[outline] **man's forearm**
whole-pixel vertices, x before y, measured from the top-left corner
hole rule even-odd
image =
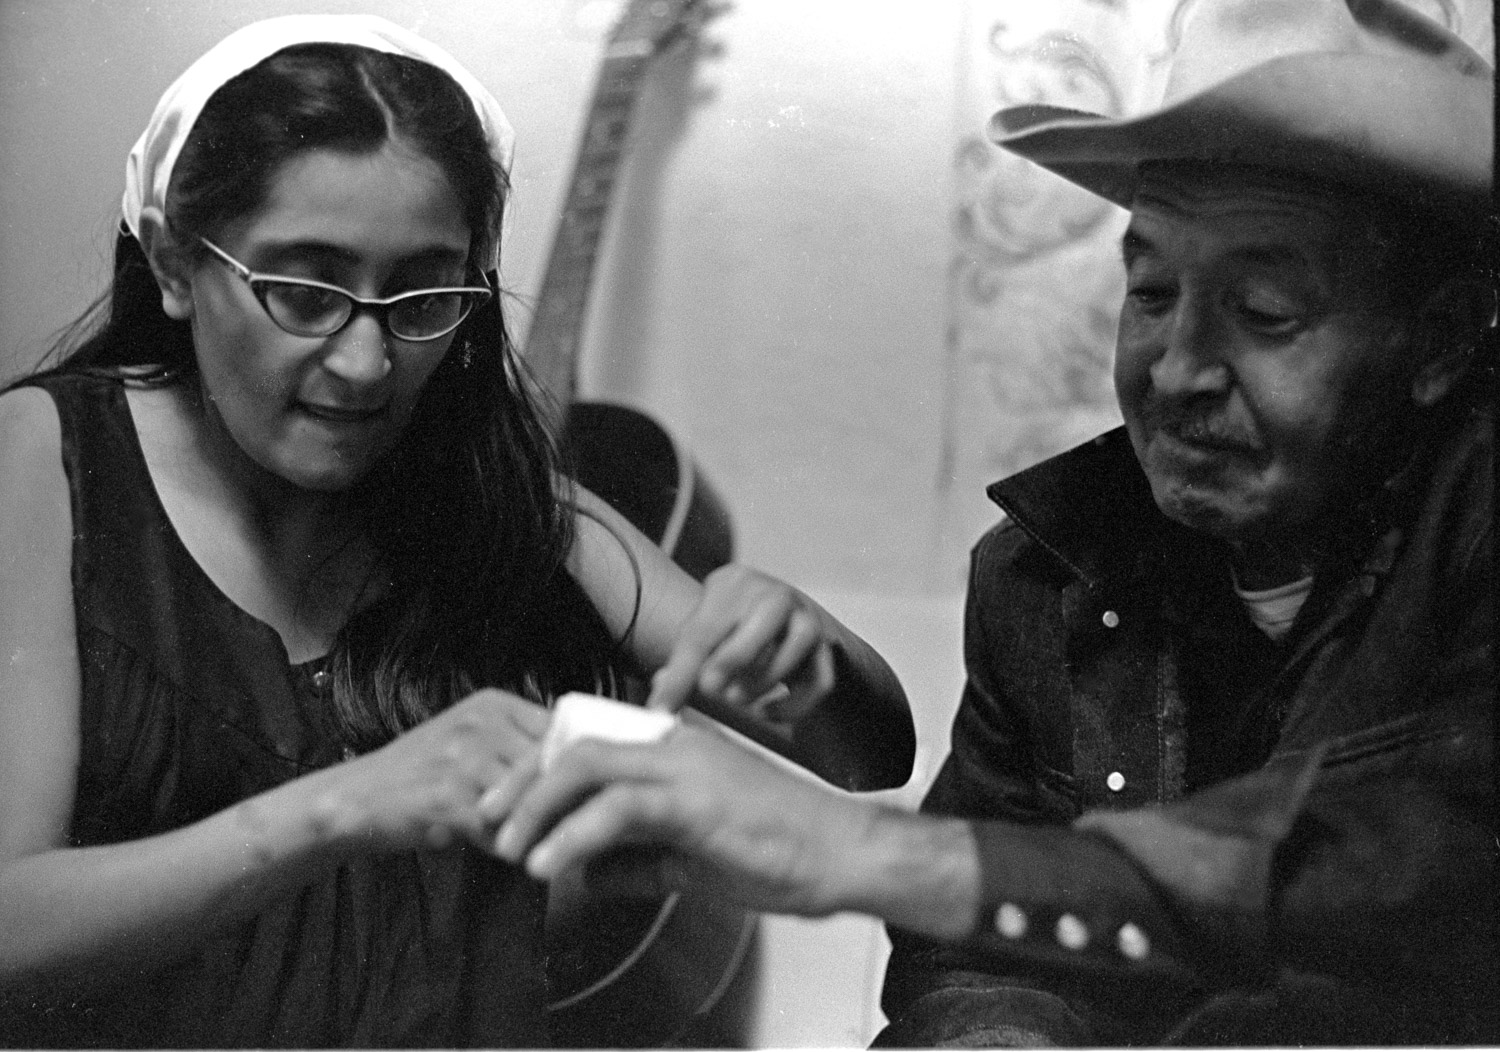
[[[980,906],[982,888],[978,847],[970,824],[962,820],[910,813],[878,805],[855,847],[857,854],[843,869],[845,882],[839,890],[840,908],[874,915],[889,923],[934,938],[954,941],[972,933]]]

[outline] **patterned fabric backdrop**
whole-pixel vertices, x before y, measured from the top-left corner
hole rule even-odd
[[[1139,113],[1159,103],[1170,58],[1195,0],[967,0],[960,52],[952,257],[949,277],[948,390],[943,479],[958,522],[953,536],[973,538],[997,513],[983,501],[982,485],[1069,447],[1118,422],[1110,378],[1115,318],[1124,283],[1116,246],[1126,215],[1063,180],[992,146],[983,134],[989,115],[1004,106],[1040,101],[1110,115]],[[1412,6],[1455,30],[1494,62],[1493,0],[1410,0]]]

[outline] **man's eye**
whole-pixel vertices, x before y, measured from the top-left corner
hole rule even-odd
[[[1235,307],[1237,313],[1244,323],[1252,329],[1270,335],[1291,335],[1302,327],[1302,313],[1294,306],[1276,299],[1261,297],[1247,297],[1239,300]]]
[[[1170,307],[1175,296],[1175,290],[1168,285],[1142,284],[1132,286],[1127,289],[1127,298],[1137,309],[1150,313],[1157,313]]]
[[[1296,317],[1256,310],[1247,307],[1241,309],[1241,316],[1254,327],[1269,330],[1291,329],[1296,325],[1297,321]]]

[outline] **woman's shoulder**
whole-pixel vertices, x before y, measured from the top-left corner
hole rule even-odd
[[[102,369],[49,369],[14,381],[11,387],[0,392],[0,405],[15,400],[17,415],[41,413],[59,424],[65,446],[81,442],[99,455],[101,442],[106,453],[132,430],[130,406],[140,397],[150,403],[176,386],[173,376],[163,377],[158,367],[127,367]]]
[[[0,551],[31,550],[35,555],[36,531],[52,520],[45,518],[49,511],[69,507],[69,486],[62,455],[62,431],[57,408],[46,391],[33,387],[21,387],[0,393]]]
[[[24,466],[35,468],[47,460],[60,468],[61,425],[57,406],[52,395],[41,387],[28,385],[13,388],[0,393],[0,470],[7,483],[11,482],[13,473]]]
[[[23,378],[0,394],[0,443],[18,455],[44,456],[54,465],[60,465],[59,450],[71,450],[85,433],[94,432],[107,436],[117,429],[113,425],[124,402],[125,377],[53,370]]]
[[[129,380],[119,376],[53,371],[27,377],[0,393],[0,490],[7,499],[67,492],[71,481],[93,478],[113,485],[129,462],[133,433],[125,392]]]

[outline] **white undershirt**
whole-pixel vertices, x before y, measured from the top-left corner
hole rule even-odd
[[[1310,574],[1295,581],[1268,589],[1256,591],[1241,589],[1236,576],[1234,584],[1235,590],[1254,624],[1272,640],[1280,640],[1289,630],[1297,614],[1310,593],[1314,577]]]

